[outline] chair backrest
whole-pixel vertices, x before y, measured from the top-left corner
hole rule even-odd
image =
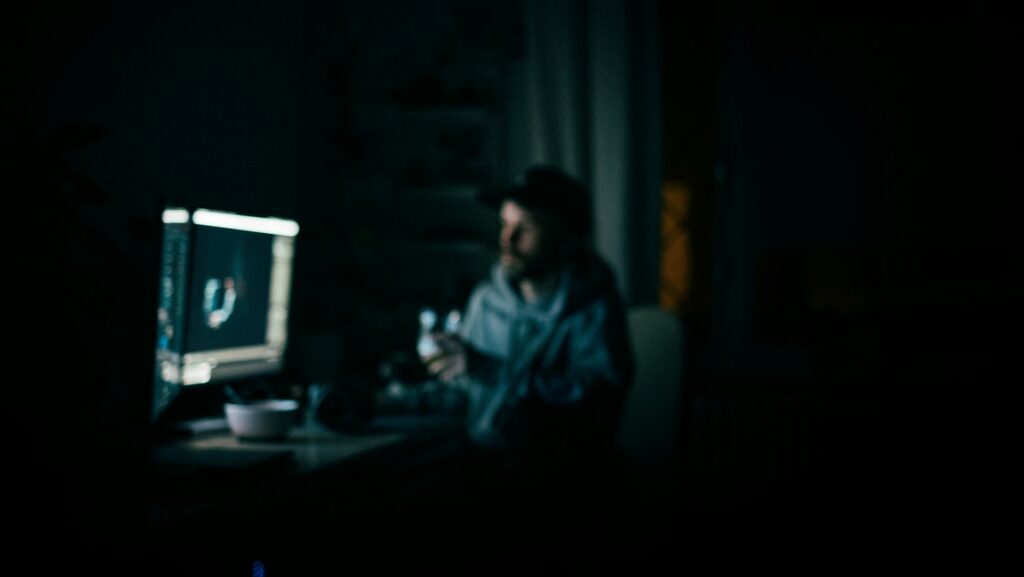
[[[636,363],[636,377],[625,404],[617,435],[617,445],[632,467],[648,471],[659,471],[672,467],[678,451],[682,402],[682,383],[685,336],[682,322],[676,316],[655,307],[636,307],[629,310],[627,316]]]

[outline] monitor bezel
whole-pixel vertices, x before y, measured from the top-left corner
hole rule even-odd
[[[183,290],[181,308],[175,321],[182,340],[177,351],[162,349],[158,343],[163,326],[159,320],[154,358],[153,395],[151,422],[156,425],[182,391],[210,388],[251,378],[270,376],[284,371],[288,337],[292,287],[294,276],[294,249],[299,230],[298,222],[290,219],[201,208],[188,209],[176,206],[163,209],[161,245],[166,247],[169,226],[180,226],[188,244],[185,254],[184,279],[180,279],[178,290]],[[190,307],[194,306],[189,289],[194,273],[197,230],[201,227],[212,227],[273,235],[270,298],[268,309],[267,331],[263,342],[259,345],[191,351],[187,339]],[[161,253],[160,285],[163,290],[166,254]]]

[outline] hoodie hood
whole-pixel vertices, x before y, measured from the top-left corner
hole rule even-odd
[[[536,302],[526,302],[511,283],[504,269],[497,263],[492,267],[490,275],[493,292],[487,300],[489,305],[509,313],[524,314],[538,321],[550,321],[569,314],[586,307],[595,300],[617,295],[614,276],[609,266],[593,253],[586,253],[572,261],[562,272],[558,284],[553,292]]]

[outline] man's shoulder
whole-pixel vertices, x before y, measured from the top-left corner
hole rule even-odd
[[[471,294],[471,298],[478,298],[483,295],[494,294],[499,294],[503,292],[502,287],[501,270],[496,266],[491,268],[489,274],[484,278],[477,282]]]
[[[616,277],[610,265],[596,253],[586,252],[574,259],[569,269],[571,281],[570,290],[570,301],[573,306],[584,306],[590,303],[606,301],[617,301],[621,300]]]
[[[507,285],[507,281],[504,281],[499,269],[495,267],[489,276],[477,283],[471,293],[468,301],[470,306],[506,306],[511,304],[514,300],[510,291]]]

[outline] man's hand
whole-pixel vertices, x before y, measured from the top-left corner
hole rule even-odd
[[[434,333],[433,337],[440,350],[438,353],[424,360],[428,373],[432,376],[446,383],[450,383],[455,379],[466,374],[468,367],[468,353],[466,345],[455,335],[444,333]]]

